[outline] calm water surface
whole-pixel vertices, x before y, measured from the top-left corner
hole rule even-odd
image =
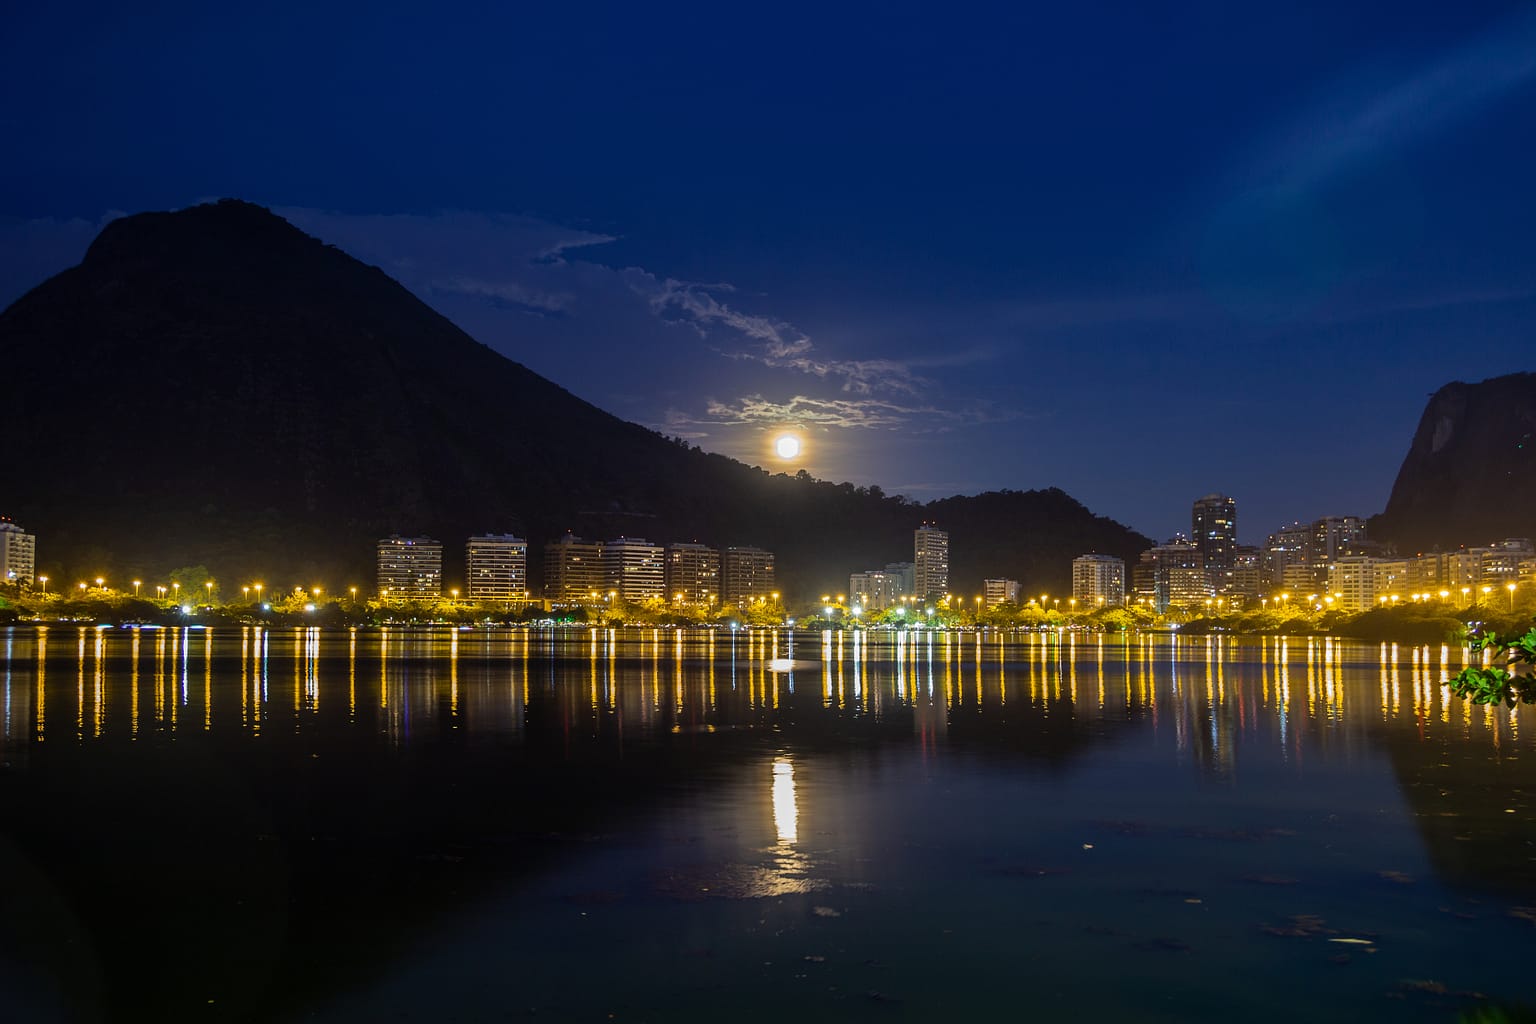
[[[1468,706],[1443,688],[1466,654],[1457,648],[1360,645],[1321,639],[1257,640],[971,634],[897,635],[605,631],[161,630],[51,628],[1,630],[0,852],[7,906],[0,928],[0,997],[9,1019],[590,1020],[978,1020],[1015,1019],[1450,1021],[1479,1006],[1536,1002],[1536,762],[1531,714]]]

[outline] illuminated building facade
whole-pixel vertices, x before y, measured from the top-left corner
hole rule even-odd
[[[471,601],[523,602],[527,600],[527,543],[524,539],[510,535],[484,535],[469,538],[466,545],[467,595]]]
[[[857,606],[866,611],[877,611],[899,603],[903,593],[904,576],[879,570],[869,570],[850,575],[848,590],[848,599],[850,606]]]
[[[771,599],[773,593],[777,591],[774,556],[771,552],[754,547],[728,547],[721,554],[721,573],[722,599],[724,603],[739,606],[745,605],[755,598]]]
[[[716,604],[720,596],[720,554],[718,550],[698,543],[673,543],[667,547],[665,558],[665,587],[667,596],[672,602],[701,606]]]
[[[1237,545],[1235,500],[1230,496],[1211,494],[1196,500],[1192,507],[1192,540],[1202,557],[1203,567],[1210,569],[1227,568],[1232,564],[1233,555]]]
[[[1216,597],[1210,575],[1204,567],[1202,555],[1196,546],[1177,538],[1142,552],[1134,577],[1138,600],[1149,602],[1160,615],[1171,608],[1192,609],[1203,604],[1206,599]]]
[[[921,600],[936,595],[943,595],[949,588],[949,536],[947,532],[925,523],[914,532],[914,594]]]
[[[1312,532],[1310,525],[1294,522],[1269,535],[1263,549],[1261,568],[1261,588],[1272,591],[1291,590],[1310,586],[1312,581],[1310,554]]]
[[[607,593],[602,562],[603,546],[602,542],[589,542],[568,532],[561,540],[547,544],[544,549],[543,578],[544,595],[551,601],[566,604],[596,601]]]
[[[399,601],[437,598],[441,595],[442,573],[442,543],[429,537],[403,537],[393,535],[378,542],[377,553],[377,581],[379,598],[386,601]]]
[[[605,593],[614,593],[621,601],[640,602],[663,599],[665,593],[665,551],[662,546],[651,543],[643,538],[621,537],[603,544],[601,559]]]
[[[1311,528],[1312,532],[1310,554],[1312,564],[1317,567],[1323,567],[1341,555],[1363,553],[1355,550],[1366,538],[1366,524],[1363,518],[1355,516],[1327,516],[1314,521]]]
[[[990,578],[983,580],[983,597],[987,606],[994,607],[1004,604],[1016,605],[1020,603],[1022,591],[1021,585],[1019,581],[1004,578]]]
[[[0,519],[0,582],[19,585],[32,585],[35,577],[35,536],[27,533],[10,520]]]
[[[1119,607],[1125,603],[1125,564],[1123,560],[1112,556],[1096,554],[1086,554],[1074,559],[1072,566],[1073,596],[1080,606],[1090,609],[1098,607]]]

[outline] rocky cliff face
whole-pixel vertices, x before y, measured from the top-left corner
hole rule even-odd
[[[1536,373],[1518,373],[1471,384],[1457,382],[1444,386],[1430,399],[1394,485],[1386,510],[1370,522],[1370,533],[1375,538],[1395,542],[1400,552],[1481,544],[1506,537],[1536,537]]]
[[[262,578],[272,587],[315,581],[370,584],[375,541],[392,532],[430,534],[443,540],[449,579],[468,535],[518,531],[535,546],[570,529],[596,539],[620,535],[762,546],[778,552],[782,589],[816,594],[844,590],[849,572],[912,557],[912,528],[935,515],[927,507],[843,484],[777,475],[688,447],[610,415],[473,340],[378,269],[309,237],[260,206],[225,200],[174,213],[136,214],[108,225],[80,265],[51,278],[0,314],[0,371],[4,372],[6,471],[0,508],[38,536],[39,569],[62,579],[151,577],[182,565],[203,564],[230,582]],[[943,513],[968,523],[952,540],[956,588],[975,588],[983,575],[1011,575],[1058,592],[1070,582],[1070,558],[1089,549],[1133,558],[1148,540],[1051,489],[950,500]]]

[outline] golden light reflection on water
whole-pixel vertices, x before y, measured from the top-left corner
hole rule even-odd
[[[782,723],[903,717],[925,745],[986,723],[1051,722],[1088,734],[1143,717],[1179,751],[1220,772],[1232,770],[1238,749],[1268,742],[1296,757],[1309,745],[1359,742],[1370,730],[1402,729],[1423,740],[1441,736],[1487,743],[1507,752],[1522,742],[1518,715],[1500,707],[1478,710],[1448,693],[1448,678],[1477,655],[1462,648],[1351,643],[1330,638],[1179,638],[1045,633],[888,634],[838,631],[791,635],[774,631],[492,631],[418,630],[110,629],[76,628],[74,643],[58,644],[46,630],[10,630],[3,645],[6,694],[3,743],[8,751],[41,739],[73,710],[75,743],[191,728],[203,731],[292,732],[326,720],[375,730],[399,746],[421,729],[430,739],[441,720],[467,730],[519,735],[531,715],[555,715],[572,738],[781,727]],[[73,669],[75,688],[46,685]]]

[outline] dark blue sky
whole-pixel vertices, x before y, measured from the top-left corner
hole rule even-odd
[[[8,12],[0,52],[0,303],[75,260],[104,218],[232,195],[262,203],[397,277],[480,339],[610,411],[751,462],[775,466],[765,444],[783,426],[806,432],[806,469],[923,498],[991,488],[1061,486],[1095,509],[1159,537],[1187,527],[1190,500],[1215,489],[1237,496],[1241,537],[1254,542],[1287,519],[1380,510],[1428,394],[1444,383],[1536,368],[1536,9],[1518,4],[1210,4],[1177,5],[664,5],[282,5],[238,15],[215,5],[40,5]]]

